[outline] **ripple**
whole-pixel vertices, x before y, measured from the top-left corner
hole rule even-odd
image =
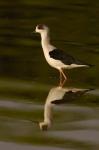
[[[43,109],[43,105],[32,104],[34,103],[23,101],[25,102],[18,102],[11,100],[0,100],[0,107],[12,109],[25,110],[27,111],[35,109]]]
[[[99,144],[99,131],[95,130],[76,130],[72,131],[53,131],[48,133],[50,137],[51,136],[54,137],[66,139],[79,141],[88,143]]]
[[[57,150],[75,150],[73,149],[68,149],[64,148],[66,149],[62,148],[53,147],[41,146],[35,146],[23,144],[25,145],[22,144],[19,144],[7,142],[0,142],[0,145],[1,149],[6,150],[7,149],[14,150],[18,149],[16,150],[54,150],[52,149]]]

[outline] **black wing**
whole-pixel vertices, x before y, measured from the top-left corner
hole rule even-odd
[[[74,100],[75,100],[75,97],[76,99],[79,94],[76,92],[77,93],[72,92],[72,90],[71,90],[67,92],[66,92],[62,98],[63,99],[57,99],[51,102],[53,104],[62,104],[66,103],[71,102]]]
[[[95,90],[93,89],[86,89],[82,91],[79,91],[81,90],[74,92],[71,90],[65,93],[62,99],[57,99],[51,102],[53,104],[61,104],[73,102],[73,101],[82,96],[88,92],[92,90]]]
[[[68,65],[75,64],[82,65],[86,64],[87,65],[86,63],[80,61],[75,59],[75,58],[68,54],[67,54],[63,51],[59,49],[55,49],[49,52],[50,57],[55,59],[58,60],[62,61],[64,64]]]

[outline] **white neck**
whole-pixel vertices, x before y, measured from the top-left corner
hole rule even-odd
[[[50,126],[52,122],[52,104],[48,103],[45,104],[44,113],[44,122],[48,124]]]
[[[43,50],[43,51],[45,55],[50,51],[54,49],[55,47],[51,45],[50,40],[49,31],[45,31],[41,33],[41,43]]]
[[[45,45],[49,45],[50,43],[50,41],[49,32],[45,31],[41,33],[41,39],[42,49]]]

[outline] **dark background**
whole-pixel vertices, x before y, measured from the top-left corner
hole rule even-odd
[[[39,23],[44,23],[48,25],[51,29],[51,34],[53,42],[56,46],[63,49],[67,52],[84,61],[88,63],[95,64],[96,67],[90,71],[89,70],[88,77],[90,72],[90,81],[94,80],[94,84],[98,81],[98,77],[99,71],[98,67],[99,63],[99,6],[99,2],[95,0],[92,2],[88,0],[75,0],[77,1],[69,0],[60,1],[52,0],[44,0],[40,1],[40,0],[35,1],[29,0],[30,1],[24,0],[1,0],[0,3],[0,76],[10,78],[16,78],[28,80],[32,80],[38,76],[44,78],[44,73],[47,77],[51,70],[53,75],[53,69],[49,68],[43,57],[42,49],[40,43],[40,36],[32,34],[32,31],[35,30],[35,26]],[[43,67],[43,72],[42,70]]]

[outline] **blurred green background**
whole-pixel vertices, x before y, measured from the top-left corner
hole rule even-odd
[[[35,26],[40,23],[44,23],[48,25],[51,29],[51,35],[53,43],[58,47],[63,49],[67,52],[82,60],[86,62],[91,63],[97,66],[88,73],[90,73],[89,78],[89,82],[93,82],[93,84],[98,84],[99,86],[98,77],[99,71],[98,67],[99,63],[99,20],[98,16],[99,10],[99,4],[98,0],[95,0],[92,2],[88,0],[64,0],[60,1],[52,0],[41,0],[43,1],[37,0],[14,0],[16,1],[8,0],[10,1],[5,0],[1,0],[0,3],[0,76],[3,77],[16,78],[28,80],[32,80],[38,77],[42,78],[39,80],[46,80],[44,76],[49,76],[49,73],[51,70],[53,75],[53,70],[48,66],[43,57],[42,49],[40,43],[40,36],[38,35],[32,34],[32,31],[35,30]],[[43,71],[41,70],[43,66]]]
[[[0,0],[0,141],[6,141],[33,144],[31,145],[49,146],[45,148],[48,149],[49,147],[56,148],[58,150],[63,150],[67,148],[69,150],[99,150],[99,89],[99,19],[99,1],[97,0],[92,1],[88,0],[35,0]],[[55,114],[54,120],[56,121],[49,132],[45,133],[39,132],[39,127],[31,123],[31,120],[43,120],[43,106],[50,89],[54,86],[58,85],[59,79],[59,75],[58,71],[50,67],[45,61],[40,42],[40,35],[31,33],[35,30],[36,25],[40,23],[46,24],[50,27],[51,33],[52,43],[63,50],[79,59],[80,59],[88,63],[96,65],[89,69],[74,69],[66,71],[69,79],[65,85],[65,87],[71,86],[83,88],[93,88],[96,90],[82,98],[76,99],[73,103],[69,103],[54,112]],[[63,135],[70,135],[69,131],[75,131],[74,136],[65,139]],[[12,144],[10,148],[4,143],[7,149],[14,149]],[[76,135],[81,135],[81,140],[79,137],[75,140]],[[0,150],[2,143],[0,142]],[[39,147],[34,149],[40,149]]]

